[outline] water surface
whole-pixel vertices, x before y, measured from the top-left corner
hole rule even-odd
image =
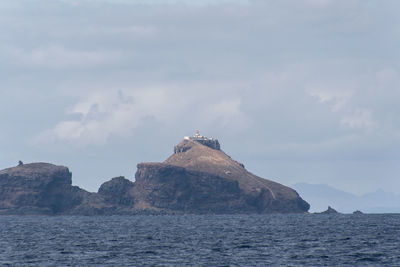
[[[275,265],[296,266],[400,266],[400,214],[364,215],[305,215],[249,215],[187,216],[95,216],[91,217],[69,216],[0,216],[0,265],[21,266],[89,266],[94,265],[121,266],[255,266]]]

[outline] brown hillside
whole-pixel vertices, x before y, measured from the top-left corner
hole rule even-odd
[[[298,194],[292,189],[275,182],[261,178],[247,171],[244,167],[244,165],[234,160],[221,150],[213,149],[196,141],[190,140],[184,140],[175,147],[175,151],[185,151],[183,152],[177,152],[164,161],[165,164],[169,164],[186,168],[190,170],[205,172],[209,173],[231,180],[237,181],[241,189],[246,193],[254,193],[261,192],[262,189],[266,189],[271,192],[273,198],[278,199],[282,198],[282,197],[290,199],[298,198]]]

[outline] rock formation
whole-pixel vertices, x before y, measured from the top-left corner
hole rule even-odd
[[[140,214],[212,214],[255,213],[303,213],[308,211],[309,205],[292,189],[272,181],[261,178],[247,171],[242,164],[232,159],[221,150],[218,140],[206,138],[197,134],[194,138],[186,138],[174,148],[174,154],[162,163],[138,163],[134,183],[122,177],[116,177],[102,184],[97,193],[91,193],[72,185],[71,174],[67,167],[60,166],[44,163],[22,164],[18,166],[0,171],[0,214],[76,214],[81,215]]]
[[[365,213],[361,212],[363,211],[357,210],[352,213],[352,214],[357,215],[361,215]]]
[[[247,171],[242,164],[232,159],[221,150],[217,139],[205,143],[201,140],[185,139],[175,147],[174,154],[162,163],[146,163],[138,164],[138,170],[135,177],[136,181],[133,190],[133,194],[136,201],[134,206],[138,209],[147,209],[179,211],[186,213],[300,213],[308,211],[309,205],[292,189],[272,181],[261,178]]]
[[[0,171],[0,213],[15,214],[55,214],[62,213],[80,204],[89,193],[77,187],[71,185],[71,174],[67,168],[62,166],[57,166],[45,163],[35,163],[31,164],[21,164],[16,167],[7,169]]]
[[[333,207],[328,206],[328,209],[322,212],[317,212],[314,214],[339,214],[339,212],[332,208]]]
[[[98,194],[103,197],[104,201],[111,204],[127,207],[131,207],[134,203],[132,194],[131,193],[133,186],[134,188],[134,183],[121,176],[120,177],[116,177],[107,182],[103,183],[99,189]]]

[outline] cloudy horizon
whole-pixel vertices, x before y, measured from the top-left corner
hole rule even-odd
[[[262,177],[287,185],[302,183],[327,184],[356,195],[380,189],[400,194],[399,164],[400,154],[400,107],[397,103],[400,98],[400,68],[399,63],[400,19],[397,14],[400,2],[392,0],[383,2],[354,0],[340,1],[323,0],[245,1],[194,1],[22,0],[0,2],[0,58],[1,96],[0,169],[15,166],[19,160],[26,162],[42,161],[68,166],[73,174],[73,184],[94,192],[102,183],[120,174],[133,181],[137,163],[147,161],[164,161],[173,151],[173,147],[186,135],[192,135],[197,128],[205,135],[219,138],[224,152],[245,165],[248,170]]]

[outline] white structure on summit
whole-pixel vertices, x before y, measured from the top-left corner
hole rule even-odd
[[[200,131],[198,130],[196,130],[196,132],[194,136],[186,136],[185,135],[184,140],[192,140],[199,141],[214,140],[213,138],[210,138],[200,135]]]
[[[217,150],[220,150],[220,145],[217,139],[211,138],[206,137],[201,135],[200,134],[199,130],[196,130],[196,132],[194,136],[186,136],[185,135],[184,140],[191,141],[195,141],[210,148]],[[179,153],[187,151],[187,150],[179,148],[180,147],[175,147],[175,153]]]

